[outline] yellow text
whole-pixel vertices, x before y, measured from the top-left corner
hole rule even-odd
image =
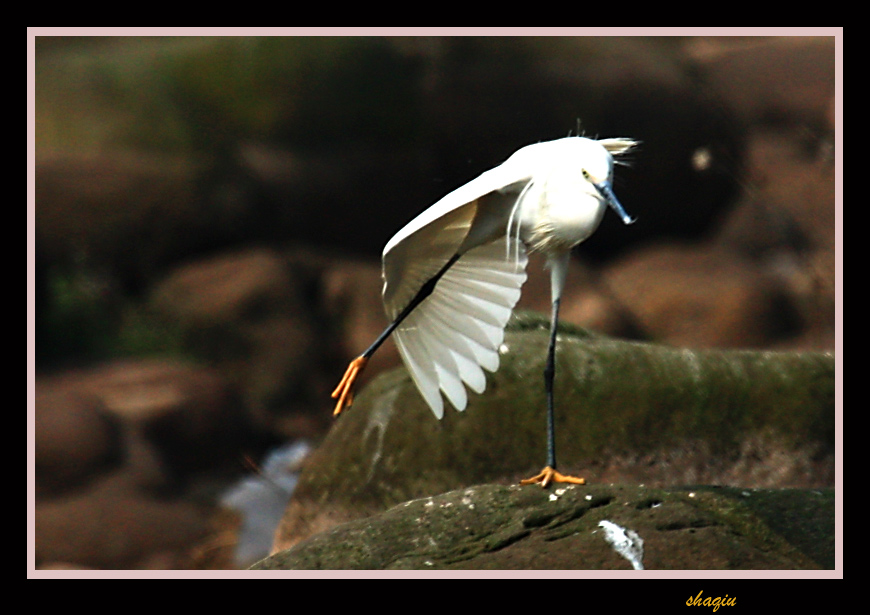
[[[699,606],[712,607],[714,613],[722,606],[736,606],[736,596],[729,598],[728,593],[723,597],[708,597],[702,598],[703,591],[701,591],[694,597],[690,596],[686,603],[687,606]]]

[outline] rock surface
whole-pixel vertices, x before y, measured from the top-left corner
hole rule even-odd
[[[673,490],[621,485],[568,486],[545,490],[532,486],[477,485],[435,496],[405,502],[375,516],[334,527],[284,551],[278,552],[251,567],[256,570],[428,570],[451,569],[490,570],[628,570],[634,569],[661,570],[803,570],[833,567],[834,550],[833,491],[690,488]],[[602,523],[614,523],[635,538],[635,555],[625,555],[607,539]],[[802,521],[800,525],[782,524],[781,515],[798,516]]]

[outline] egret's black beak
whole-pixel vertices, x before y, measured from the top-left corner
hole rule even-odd
[[[625,225],[634,223],[635,219],[630,217],[626,212],[613,192],[608,181],[604,181],[599,183],[593,184],[608,205],[619,215]]]

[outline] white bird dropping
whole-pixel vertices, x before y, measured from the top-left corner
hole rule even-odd
[[[479,395],[486,389],[485,371],[496,372],[506,326],[526,280],[527,251],[545,253],[551,278],[552,314],[550,341],[544,378],[547,395],[547,465],[540,474],[522,483],[536,482],[545,487],[552,481],[584,484],[583,479],[561,475],[556,470],[553,403],[556,333],[559,306],[572,248],[588,238],[596,230],[609,206],[626,225],[633,222],[612,191],[614,158],[636,146],[635,140],[620,138],[596,140],[580,137],[570,137],[522,147],[501,164],[453,191],[421,213],[390,239],[383,252],[383,301],[391,323],[364,353],[352,361],[332,395],[336,400],[335,416],[351,405],[353,383],[376,350],[392,334],[402,358],[418,390],[437,418],[443,417],[443,396],[458,410],[464,410],[468,400],[466,388]]]
[[[643,546],[644,542],[640,536],[633,530],[627,529],[607,520],[601,520],[598,525],[604,529],[604,538],[614,549],[617,553],[629,561],[635,570],[644,570],[642,562],[643,556]]]

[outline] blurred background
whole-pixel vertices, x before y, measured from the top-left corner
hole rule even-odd
[[[417,213],[526,144],[577,134],[593,137],[628,136],[643,142],[616,171],[615,192],[637,223],[627,228],[609,214],[595,236],[578,248],[561,314],[567,321],[611,335],[680,346],[834,351],[834,37],[263,37],[36,37],[36,555],[38,568],[233,568],[251,564],[255,529],[270,523],[249,511],[282,510],[302,456],[330,428],[330,393],[347,364],[387,325],[380,299],[380,253],[387,240]],[[531,275],[519,307],[549,313],[547,276]],[[388,343],[365,374],[369,379],[399,361]]]

